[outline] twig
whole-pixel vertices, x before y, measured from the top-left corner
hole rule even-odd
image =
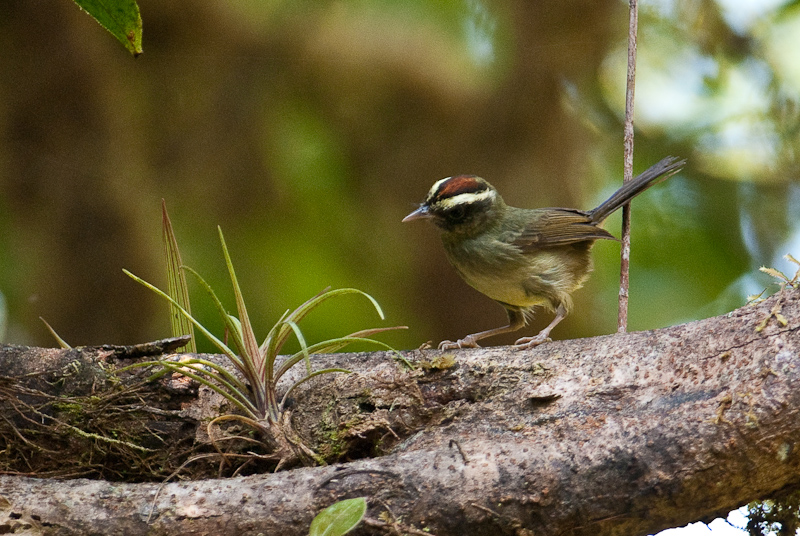
[[[102,345],[100,348],[107,351],[111,351],[120,359],[128,359],[160,355],[171,352],[188,344],[191,340],[191,336],[185,335],[183,336],[173,337],[150,342],[127,346],[107,345]]]
[[[384,470],[360,469],[344,469],[346,470],[336,471],[324,479],[317,485],[317,489],[321,489],[330,483],[337,482],[341,479],[358,474],[367,474],[374,475],[372,474],[387,475],[396,479],[401,475],[392,471]]]
[[[156,509],[157,500],[163,488],[170,480],[176,476],[187,466],[197,460],[211,457],[215,457],[219,454],[213,453],[208,454],[201,454],[187,460],[179,467],[163,480],[157,488],[152,501],[149,514],[146,520],[146,524],[150,524]]]
[[[634,113],[634,99],[638,17],[638,0],[629,0],[630,9],[629,20],[628,49],[626,99],[624,130],[624,183],[633,179],[633,159],[634,137],[633,121]],[[618,319],[618,332],[625,332],[627,328],[628,306],[629,274],[630,244],[630,204],[623,205],[622,220],[620,283]]]
[[[469,464],[469,461],[460,444],[457,440],[453,439],[451,439],[449,445],[450,449],[454,446],[456,447],[458,451],[462,458],[465,465]]]

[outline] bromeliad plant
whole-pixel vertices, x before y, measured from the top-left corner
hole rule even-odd
[[[231,345],[216,337],[171,296],[128,271],[122,270],[129,276],[171,303],[172,308],[185,317],[223,353],[243,376],[244,382],[222,366],[204,359],[194,358],[177,362],[164,360],[139,363],[135,366],[161,366],[160,370],[151,379],[173,372],[187,376],[212,389],[233,404],[242,413],[214,419],[236,419],[252,426],[277,441],[279,448],[288,436],[285,408],[288,396],[298,385],[318,375],[335,372],[350,372],[344,369],[331,368],[312,371],[310,360],[312,354],[335,352],[354,342],[365,341],[393,351],[388,345],[368,337],[381,332],[406,327],[396,327],[368,329],[309,345],[298,326],[299,322],[322,303],[332,298],[348,294],[362,295],[370,301],[382,320],[384,315],[377,301],[368,294],[354,288],[326,289],[292,311],[287,310],[271,329],[263,342],[259,345],[255,336],[221,228],[217,227],[235,298],[238,317],[229,314],[209,284],[194,270],[186,266],[180,267],[194,276],[213,301],[224,323]],[[302,361],[306,362],[306,375],[290,386],[278,401],[277,383],[290,369]],[[299,342],[300,350],[278,362],[278,355],[292,334]]]

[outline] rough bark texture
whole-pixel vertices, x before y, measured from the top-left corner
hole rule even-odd
[[[316,512],[339,499],[368,496],[370,521],[353,534],[390,534],[390,522],[399,520],[405,529],[424,530],[437,535],[637,535],[720,515],[744,503],[800,485],[800,388],[800,292],[786,290],[758,305],[744,307],[725,316],[654,331],[550,343],[528,351],[493,348],[447,352],[409,352],[408,358],[427,365],[412,373],[405,372],[386,354],[346,354],[321,357],[319,366],[345,366],[358,374],[319,377],[298,389],[293,417],[298,432],[317,448],[323,436],[344,449],[343,457],[362,458],[348,463],[243,477],[186,482],[125,484],[85,480],[43,480],[14,476],[0,476],[0,533],[28,528],[30,534],[166,534],[305,535]],[[451,367],[446,356],[456,356]]]

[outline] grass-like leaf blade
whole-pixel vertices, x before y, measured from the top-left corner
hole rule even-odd
[[[209,331],[189,313],[181,307],[169,296],[161,290],[125,269],[122,269],[124,273],[136,281],[165,299],[169,301],[179,308],[179,311],[183,314],[222,352],[235,364],[242,363],[239,358],[228,346]]]
[[[364,342],[377,345],[395,353],[399,353],[389,345],[380,341],[363,337],[341,337],[320,342],[312,345],[307,348],[308,354],[316,354],[320,353],[333,352],[341,349],[352,343],[359,342]],[[274,379],[275,383],[293,366],[305,358],[306,354],[302,351],[299,351],[283,361],[278,369],[275,373]]]
[[[221,318],[230,336],[233,340],[233,345],[241,354],[243,346],[241,339],[241,328],[238,319],[228,314],[223,304],[211,287],[200,274],[190,267],[184,266],[183,269],[192,274],[207,293],[214,303]],[[232,361],[237,368],[247,377],[248,373],[245,365],[238,355],[232,352],[235,357]]]
[[[218,232],[223,251],[224,256],[234,292],[238,314],[239,328],[241,335],[242,346],[241,351],[243,361],[248,362],[256,374],[256,377],[261,377],[264,370],[264,360],[261,353],[251,325],[243,297],[227,247],[221,227],[218,226]]]
[[[40,315],[39,319],[43,322],[50,333],[56,340],[60,348],[65,349],[72,349],[72,346],[67,343],[63,338],[61,338],[51,325],[42,317]]]
[[[358,294],[364,296],[370,300],[378,313],[380,318],[384,319],[383,311],[377,301],[370,295],[360,290],[352,288],[346,288],[331,290],[327,287],[325,290],[308,300],[294,310],[287,318],[287,320],[298,323],[317,307],[327,300],[334,297],[349,294]],[[267,353],[277,353],[279,348],[284,344],[290,333],[290,328],[286,325],[279,329],[277,334],[271,341],[270,348]]]
[[[182,261],[175,234],[167,210],[165,200],[162,198],[162,234],[164,245],[164,254],[168,278],[167,293],[185,310],[191,314],[190,302],[185,272],[181,269]],[[170,318],[173,337],[188,335],[192,338],[186,348],[187,353],[197,353],[193,324],[170,302]]]
[[[240,391],[220,376],[203,369],[190,362],[182,362],[161,360],[138,363],[119,370],[123,371],[130,368],[148,366],[161,366],[162,370],[152,375],[149,380],[154,380],[170,372],[175,372],[192,379],[210,388],[225,398],[241,410],[249,417],[258,420],[258,411],[247,396],[247,390]]]

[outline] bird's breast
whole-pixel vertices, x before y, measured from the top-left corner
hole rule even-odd
[[[523,309],[538,306],[553,308],[563,301],[564,297],[581,286],[591,268],[588,252],[580,252],[569,246],[565,247],[547,248],[534,252],[523,253],[519,248],[511,244],[484,238],[451,243],[443,242],[449,260],[461,277],[471,286],[485,295],[499,302]],[[576,254],[583,258],[574,259]]]

